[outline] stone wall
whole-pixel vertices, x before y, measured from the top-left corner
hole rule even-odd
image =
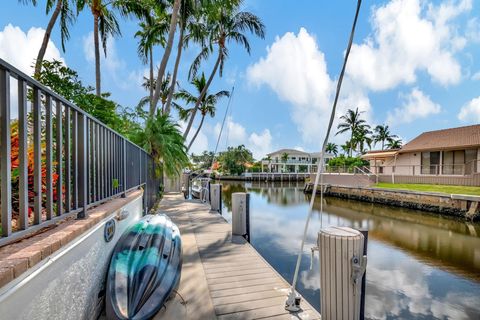
[[[420,210],[441,214],[463,219],[479,220],[480,213],[476,204],[480,201],[480,197],[470,196],[465,196],[431,193],[386,189],[362,187],[352,187],[331,185],[327,187],[326,195],[369,202],[377,203]]]

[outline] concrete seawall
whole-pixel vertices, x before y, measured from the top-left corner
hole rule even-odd
[[[365,187],[356,187],[333,185],[327,185],[325,195],[342,198],[382,204],[419,210],[435,213],[457,218],[478,221],[480,220],[480,197],[476,196],[435,193],[419,192],[404,190],[400,190]],[[312,193],[312,183],[305,187],[305,192]]]
[[[0,277],[0,314],[0,319],[36,319],[40,320],[65,319],[97,319],[103,307],[105,279],[111,253],[116,243],[126,228],[142,216],[143,191],[135,190],[124,198],[117,198],[90,210],[86,219],[66,221],[44,233],[39,234],[15,244],[8,245],[0,249],[0,263],[3,277]],[[114,220],[115,231],[109,243],[105,239],[105,224]],[[4,273],[9,270],[6,265],[11,267],[11,272],[15,277],[6,278]],[[119,213],[123,210],[128,215],[120,217]],[[25,261],[24,266],[17,264]]]

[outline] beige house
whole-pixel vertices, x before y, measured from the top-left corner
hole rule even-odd
[[[397,178],[397,182],[439,183],[454,184],[476,185],[480,179],[480,125],[469,126],[425,132],[397,150],[370,151],[361,157],[370,162],[370,171],[380,177],[380,181],[388,181]]]
[[[262,172],[287,173],[309,173],[316,172],[318,163],[320,160],[320,152],[310,153],[294,149],[281,149],[274,152],[267,154],[267,159],[261,161],[262,168]],[[324,163],[325,163],[334,156],[329,153],[325,154]]]

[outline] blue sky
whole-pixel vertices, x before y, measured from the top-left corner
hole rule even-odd
[[[480,123],[480,1],[468,0],[425,1],[415,0],[393,0],[389,1],[363,1],[359,22],[339,104],[339,116],[349,108],[359,107],[372,125],[388,123],[392,131],[407,141],[424,131]],[[243,9],[254,13],[262,19],[268,31],[264,40],[249,36],[252,49],[250,57],[240,46],[232,44],[223,77],[214,79],[212,91],[235,88],[226,130],[220,146],[243,144],[252,149],[257,159],[278,148],[298,148],[309,151],[317,151],[324,136],[334,91],[355,9],[356,1],[303,1],[247,0]],[[0,15],[0,57],[31,74],[30,67],[37,52],[49,17],[45,15],[45,1],[39,1],[37,7],[23,5],[15,1],[4,1]],[[114,99],[124,106],[133,107],[145,94],[140,84],[147,67],[142,64],[136,54],[137,42],[133,36],[137,29],[137,21],[125,19],[121,21],[122,37],[110,39],[107,58],[102,60],[103,90],[111,92]],[[79,16],[71,31],[71,38],[66,45],[66,53],[62,52],[58,27],[54,29],[46,58],[62,58],[69,67],[77,70],[83,82],[94,86],[93,40],[92,35],[93,19],[86,9]],[[227,103],[226,98],[218,104],[216,118],[208,119],[192,149],[195,153],[214,146]],[[190,91],[186,72],[200,48],[192,46],[183,53],[180,69],[180,85]],[[345,141],[345,136],[332,136],[333,141],[340,144]],[[209,62],[202,66],[202,70],[209,74],[213,63]],[[163,51],[160,47],[155,52],[156,61],[160,61]]]

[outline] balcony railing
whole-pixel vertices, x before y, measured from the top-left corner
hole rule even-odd
[[[480,173],[480,160],[473,160],[463,164],[455,164],[433,165],[407,165],[385,166],[371,166],[369,171],[379,174],[391,174],[393,173],[397,175],[443,175],[466,176],[471,175],[476,173]]]
[[[114,197],[124,195],[130,190],[141,187],[145,188],[144,195],[145,208],[151,208],[157,196],[161,181],[155,178],[155,162],[145,151],[59,95],[0,59],[0,162],[1,174],[0,178],[1,230],[0,246],[38,230],[69,216],[84,218],[88,208],[98,205]]]

